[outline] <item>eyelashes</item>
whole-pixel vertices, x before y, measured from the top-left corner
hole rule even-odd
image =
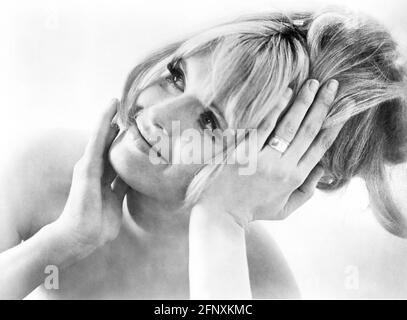
[[[177,62],[173,63],[170,63],[166,66],[170,74],[165,78],[168,82],[174,86],[174,87],[182,92],[185,90],[185,77],[184,73]]]
[[[219,125],[216,117],[212,111],[208,110],[207,110],[200,114],[199,119],[199,123],[201,127],[204,131],[204,129],[214,130],[220,127],[219,126]]]

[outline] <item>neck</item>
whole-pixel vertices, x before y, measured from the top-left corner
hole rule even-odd
[[[161,202],[155,199],[140,193],[132,188],[127,194],[126,199],[126,203],[129,214],[140,230],[145,236],[153,237],[157,239],[163,239],[167,241],[176,240],[181,240],[188,237],[189,223],[189,218],[190,210],[183,208],[182,205],[174,205],[167,202]]]

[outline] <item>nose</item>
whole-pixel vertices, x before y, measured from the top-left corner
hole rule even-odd
[[[197,121],[199,114],[203,108],[203,106],[199,99],[191,95],[180,95],[144,108],[144,109],[140,114],[138,118],[138,125],[142,127],[143,131],[150,135],[156,130],[164,130],[171,138],[174,121],[179,121],[179,127],[181,132],[187,129],[194,128],[198,129],[198,121]]]

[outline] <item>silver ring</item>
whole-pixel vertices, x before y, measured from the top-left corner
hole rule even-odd
[[[282,138],[277,136],[278,135],[273,135],[270,139],[268,143],[268,146],[272,148],[281,153],[283,153],[286,151],[290,144],[289,142]]]

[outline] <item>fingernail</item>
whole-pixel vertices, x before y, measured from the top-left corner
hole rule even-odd
[[[336,91],[338,87],[338,81],[333,79],[329,81],[327,86],[328,90],[330,90],[332,92]]]
[[[283,98],[290,98],[292,94],[292,90],[291,88],[287,88],[286,91],[285,91],[283,96],[285,97]]]
[[[111,125],[116,124],[117,124],[118,117],[118,113],[116,113],[113,118],[111,122]]]
[[[115,122],[111,122],[110,126],[115,130],[119,130],[119,128],[118,124],[114,121]]]
[[[313,79],[309,81],[308,86],[309,84],[309,89],[314,92],[318,90],[319,86],[319,82],[317,80]]]

